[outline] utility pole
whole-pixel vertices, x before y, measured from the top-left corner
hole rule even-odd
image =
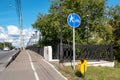
[[[60,61],[63,62],[63,58],[62,60],[63,54],[63,49],[62,45],[63,47],[62,36],[62,0],[60,0]]]
[[[37,31],[35,31],[35,44],[37,44]]]
[[[4,42],[4,49],[5,47],[5,40]]]
[[[89,36],[88,35],[89,35],[88,30],[89,32],[89,19],[90,15],[87,15],[87,27],[86,25],[87,32],[87,46],[89,44],[88,40]]]
[[[39,37],[40,47],[42,47],[42,34],[39,30]]]
[[[22,30],[23,32],[22,27],[22,18],[21,5],[21,0],[15,0],[16,2],[16,9],[18,14],[19,20],[20,33],[20,49],[23,50],[24,49],[23,46],[23,39]]]
[[[20,38],[21,36],[20,41],[21,50],[25,49],[23,47],[23,37],[22,32],[23,34],[22,29],[22,16],[20,14]]]

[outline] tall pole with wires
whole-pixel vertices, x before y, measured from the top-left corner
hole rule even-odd
[[[21,0],[15,0],[16,2],[16,9],[19,20],[20,33],[20,49],[23,50],[23,42],[22,29],[22,18],[21,5]]]

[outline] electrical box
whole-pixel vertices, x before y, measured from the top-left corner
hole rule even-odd
[[[52,61],[52,46],[44,46],[44,59],[48,61]]]

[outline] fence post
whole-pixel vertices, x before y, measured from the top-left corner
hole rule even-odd
[[[113,46],[114,45],[110,44],[110,60],[113,61]]]

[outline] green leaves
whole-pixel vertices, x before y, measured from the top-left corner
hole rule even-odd
[[[120,5],[119,7],[118,5],[114,7],[110,7],[108,13],[109,23],[113,29],[113,38],[112,36],[113,42],[112,42],[114,45],[114,50],[115,60],[116,58],[119,62],[120,60]]]
[[[94,44],[102,44],[103,41],[107,41],[105,42],[110,43],[112,38],[112,34],[113,29],[110,25],[109,23],[112,23],[113,19],[112,20],[113,15],[111,15],[111,20],[107,17],[105,17],[109,15],[105,13],[107,12],[106,11],[107,6],[104,4],[106,4],[106,0],[61,0],[61,3],[60,0],[50,0],[51,4],[51,6],[49,10],[51,12],[48,14],[39,14],[37,21],[33,24],[33,27],[41,31],[43,38],[43,44],[47,45],[51,44],[53,44],[51,45],[60,43],[60,26],[62,26],[63,42],[64,43],[72,44],[72,29],[67,23],[67,16],[71,13],[76,13],[80,15],[81,19],[81,25],[77,28],[76,29],[76,43],[81,44],[86,44],[88,38],[88,40],[91,45],[94,41]],[[109,12],[109,14],[114,13],[115,12]],[[118,22],[117,24],[119,24]],[[109,22],[110,21],[112,22]]]

